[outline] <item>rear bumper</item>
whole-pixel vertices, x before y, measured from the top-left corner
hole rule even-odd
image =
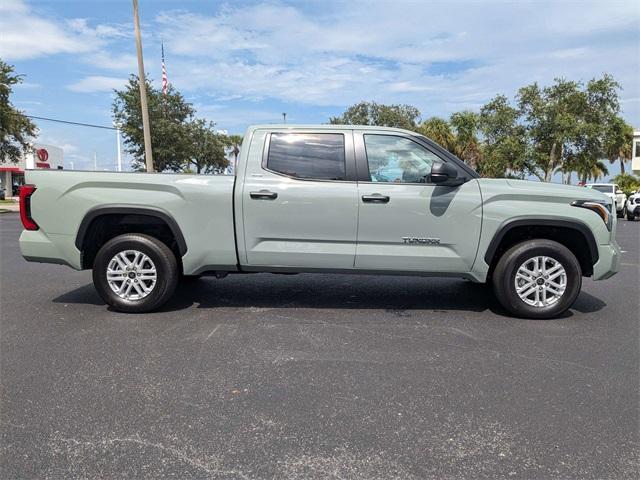
[[[67,265],[75,269],[81,270],[80,253],[74,245],[74,237],[70,235],[46,234],[40,230],[34,231],[23,230],[19,240],[20,249],[23,256],[27,261],[35,262]]]
[[[619,271],[621,260],[621,250],[617,243],[614,241],[610,244],[602,245],[598,246],[599,258],[598,262],[594,265],[593,280],[601,280],[608,279]]]

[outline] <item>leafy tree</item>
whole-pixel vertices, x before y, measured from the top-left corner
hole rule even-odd
[[[518,123],[519,115],[518,110],[511,106],[505,96],[499,95],[481,108],[480,117],[480,126],[484,139],[484,157],[478,168],[483,176],[499,177],[516,175],[521,176],[525,173],[532,173],[532,168],[527,159],[527,152],[526,129]]]
[[[20,111],[13,106],[10,101],[13,86],[22,82],[22,76],[14,74],[14,67],[4,62],[0,58],[0,161],[4,160],[13,162],[17,162],[25,151],[29,148],[29,138],[35,136],[37,131],[36,126]]]
[[[215,133],[214,124],[201,119],[197,119],[186,124],[185,127],[189,141],[188,149],[186,153],[187,163],[189,169],[194,168],[196,173],[220,173],[227,167],[228,163],[226,158],[224,149],[225,145],[225,140],[223,136]]]
[[[155,88],[146,78],[149,114],[154,166],[156,171],[215,173],[222,171],[228,164],[225,155],[225,138],[215,133],[214,123],[195,118],[195,110],[173,86],[169,85],[166,96],[160,89]],[[132,75],[124,89],[116,92],[116,97],[112,107],[115,120],[121,124],[127,152],[133,156],[134,167],[140,170],[145,169],[144,144],[138,78]]]
[[[523,124],[527,127],[532,158],[537,167],[539,177],[545,181],[550,181],[555,170],[570,171],[573,163],[583,176],[587,172],[591,171],[592,176],[603,174],[598,162],[607,156],[612,162],[625,157],[627,151],[625,145],[628,140],[628,132],[619,116],[620,107],[618,97],[620,86],[610,75],[606,74],[601,79],[592,79],[585,85],[581,82],[558,79],[549,87],[541,88],[535,83],[520,89],[517,96]]]
[[[420,116],[420,111],[416,108],[410,105],[405,105],[395,104],[391,105],[379,104],[375,102],[361,102],[350,107],[341,115],[337,117],[331,117],[329,121],[332,124],[363,125],[369,125],[393,127],[411,130],[416,130],[417,126],[417,121]]]
[[[191,104],[187,103],[184,98],[173,86],[169,85],[166,96],[163,96],[162,91],[153,87],[149,81],[145,80],[147,85],[148,105],[154,168],[157,172],[168,171],[178,172],[183,169],[191,151],[191,138],[186,124],[192,121],[195,112]],[[140,170],[145,169],[144,144],[138,78],[132,74],[123,90],[115,90],[116,96],[112,107],[115,121],[121,124],[124,138],[125,149],[133,158],[134,167]]]
[[[572,152],[572,146],[578,141],[580,133],[580,115],[584,111],[587,99],[578,82],[556,79],[553,85],[542,89],[535,83],[520,89],[518,93],[518,102],[520,111],[526,124],[532,150],[532,157],[537,167],[536,175],[542,180],[549,182],[554,172]]]

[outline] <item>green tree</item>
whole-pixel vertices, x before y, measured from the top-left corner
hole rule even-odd
[[[527,173],[533,173],[533,167],[528,163],[526,129],[518,123],[519,115],[518,110],[510,105],[507,98],[502,95],[498,95],[481,108],[479,119],[481,130],[484,138],[483,161],[478,165],[479,171],[483,176],[497,177],[512,176],[523,176]]]
[[[194,168],[196,173],[220,173],[229,165],[225,155],[225,140],[223,136],[215,133],[214,124],[201,119],[196,119],[184,125],[189,141],[188,149],[185,154],[188,169]]]
[[[449,123],[444,119],[437,117],[431,117],[420,124],[416,131],[422,134],[434,141],[444,148],[454,153],[456,149],[456,137]]]
[[[574,167],[580,176],[589,175],[601,175],[600,161],[604,158],[609,158],[613,162],[623,159],[627,153],[624,145],[628,137],[628,130],[619,115],[620,107],[618,97],[620,86],[610,75],[604,74],[602,78],[589,80],[586,85],[581,82],[556,79],[551,86],[541,88],[535,83],[520,89],[517,96],[522,123],[526,126],[529,139],[531,157],[536,166],[537,174],[543,181],[550,181],[553,173],[560,170],[567,173]]]
[[[149,118],[154,167],[157,172],[168,171],[179,172],[183,169],[192,149],[192,139],[186,126],[193,120],[195,112],[193,108],[173,86],[169,85],[166,97],[146,79],[148,102]],[[115,121],[121,124],[124,138],[125,149],[133,158],[134,169],[144,170],[145,165],[144,150],[144,140],[142,124],[138,78],[132,74],[123,90],[115,90],[116,96],[112,107]]]
[[[363,101],[348,108],[342,115],[330,118],[329,123],[334,124],[361,125],[369,125],[393,127],[411,130],[416,130],[420,112],[417,108],[410,105],[405,105],[395,104],[391,105],[379,104],[375,102],[365,102]]]
[[[550,181],[554,172],[569,155],[575,154],[571,147],[579,140],[581,121],[581,115],[585,109],[587,99],[578,82],[556,79],[553,85],[542,89],[535,83],[520,89],[517,96],[520,112],[526,125],[531,147],[532,158],[536,166],[536,175],[543,181]]]
[[[29,147],[29,142],[30,138],[36,135],[37,130],[35,125],[20,111],[13,106],[10,100],[13,86],[22,82],[22,76],[14,74],[14,67],[4,62],[0,58],[0,161],[4,160],[12,162],[17,162],[23,154]]]

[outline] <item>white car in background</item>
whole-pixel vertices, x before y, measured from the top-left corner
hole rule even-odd
[[[636,219],[636,218],[640,218],[640,190],[639,190],[629,196],[626,203],[626,216],[627,220],[632,221]]]
[[[603,193],[611,198],[618,217],[621,218],[625,216],[627,211],[627,205],[626,207],[627,198],[625,193],[621,190],[617,184],[607,183],[588,183],[584,187],[593,189]]]

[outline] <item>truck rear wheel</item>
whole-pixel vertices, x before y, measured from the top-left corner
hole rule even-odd
[[[518,317],[538,319],[546,319],[556,317],[565,311],[573,304],[581,289],[582,271],[578,261],[571,251],[561,244],[552,240],[536,239],[520,243],[507,250],[499,260],[493,273],[493,286],[495,295],[502,306],[511,314]]]
[[[148,312],[158,308],[171,297],[175,289],[179,275],[177,261],[175,255],[164,243],[153,237],[142,234],[124,234],[109,240],[97,253],[93,267],[93,279],[96,290],[104,301],[118,311],[132,313]]]

